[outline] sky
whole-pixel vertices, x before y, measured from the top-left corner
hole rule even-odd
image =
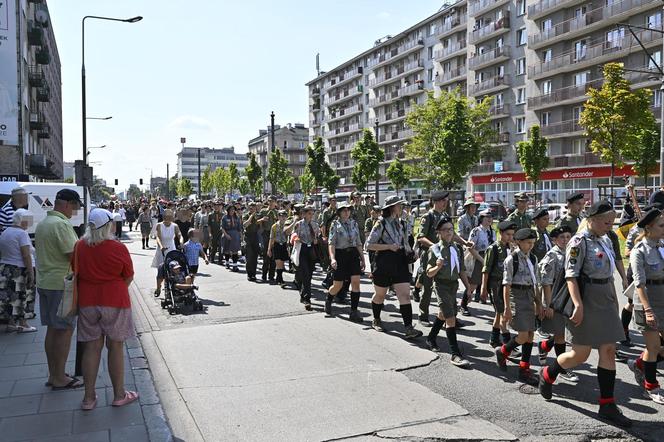
[[[435,13],[444,3],[440,0],[332,0],[328,1],[198,0],[194,2],[169,0],[49,0],[49,7],[62,67],[63,135],[64,161],[73,161],[82,158],[81,114],[81,18],[86,15],[128,18],[140,15],[144,20],[133,24],[86,19],[86,73],[87,116],[92,117],[114,117],[107,121],[89,120],[87,124],[88,146],[108,146],[103,149],[91,149],[88,159],[97,175],[112,184],[119,179],[118,192],[143,179],[147,186],[150,175],[165,176],[167,162],[174,175],[181,136],[186,138],[186,147],[235,147],[236,152],[247,152],[247,142],[270,124],[270,111],[276,113],[275,124],[302,123],[308,126],[308,91],[305,84],[316,77],[315,56],[320,52],[321,70],[329,70],[372,46],[375,40],[389,34],[394,35]]]

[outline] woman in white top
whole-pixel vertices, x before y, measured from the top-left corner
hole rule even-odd
[[[34,264],[34,249],[26,229],[32,225],[34,217],[32,213],[24,209],[17,209],[13,216],[12,225],[6,228],[0,236],[0,293],[0,309],[9,315],[7,331],[16,331],[20,333],[35,332],[36,328],[29,325],[26,320],[26,315],[33,317],[34,309],[34,285],[35,281]]]
[[[154,292],[155,296],[160,296],[161,288],[165,275],[163,269],[164,256],[169,252],[176,249],[176,238],[180,241],[181,235],[178,226],[173,222],[174,218],[173,211],[169,209],[165,209],[163,215],[163,221],[157,224],[156,229],[156,234],[157,246],[151,267],[157,268],[157,287]]]

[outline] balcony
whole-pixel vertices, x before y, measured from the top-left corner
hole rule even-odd
[[[30,120],[29,122],[30,130],[40,130],[44,128],[45,122],[42,114],[41,113],[31,112],[30,115]]]
[[[361,94],[363,89],[363,88],[360,84],[356,87],[351,89],[346,89],[342,91],[339,91],[334,95],[329,96],[325,104],[329,107],[334,104],[339,103],[350,100],[350,99]]]
[[[503,133],[496,134],[491,141],[491,144],[498,145],[509,144],[510,142],[510,133],[508,132],[501,132]]]
[[[446,85],[453,82],[463,80],[466,78],[467,71],[465,66],[461,66],[456,68],[437,76],[436,79],[436,84],[440,86]]]
[[[40,87],[45,86],[46,82],[43,70],[41,67],[34,65],[30,65],[28,69],[28,81],[30,86],[35,87]]]
[[[350,71],[344,73],[340,73],[337,77],[332,79],[324,85],[325,89],[328,89],[341,86],[348,83],[354,79],[360,77],[363,73],[363,67],[360,66]]]
[[[508,31],[510,27],[510,21],[508,15],[483,27],[472,31],[470,34],[469,41],[472,44],[477,44],[497,36],[503,33]],[[509,13],[505,11],[505,16]]]
[[[408,140],[414,136],[412,129],[403,129],[396,132],[385,134],[381,134],[379,137],[379,144],[387,144],[399,142],[403,141]]]
[[[340,136],[344,136],[362,130],[362,129],[358,122],[354,124],[348,125],[329,130],[325,133],[327,138],[335,138]]]
[[[570,137],[579,135],[583,135],[584,130],[577,120],[569,120],[551,124],[545,126],[541,126],[541,134],[548,137],[553,138],[559,138]]]
[[[477,70],[485,68],[495,63],[501,62],[509,59],[510,55],[510,48],[506,46],[500,46],[502,47],[497,47],[487,52],[473,56],[468,61],[469,69],[473,70]]]
[[[311,127],[316,128],[321,126],[321,121],[317,119],[313,119],[315,120],[311,120],[310,123]]]
[[[51,60],[49,51],[47,46],[43,46],[36,52],[35,57],[35,59],[38,64],[42,65],[46,65],[50,64],[50,60]]]
[[[385,73],[369,81],[369,86],[373,88],[395,82],[411,74],[424,69],[424,60],[420,59],[417,59],[405,65],[398,66],[393,69],[386,69]]]
[[[50,127],[48,123],[44,122],[43,125],[42,129],[39,130],[38,134],[38,138],[41,139],[50,139],[51,135],[50,134]]]
[[[460,40],[455,43],[441,50],[435,51],[434,57],[438,62],[442,62],[448,59],[458,55],[465,54],[467,46],[466,40]]]
[[[337,110],[331,111],[326,119],[327,123],[340,120],[357,114],[362,112],[363,108],[362,104],[356,104],[356,105],[339,109]]]
[[[370,107],[374,107],[381,106],[388,104],[400,98],[401,98],[400,91],[399,89],[395,89],[388,93],[384,94],[372,99],[370,99],[369,104]]]
[[[562,9],[584,2],[584,0],[540,0],[540,1],[528,7],[528,19],[535,20],[545,16]]]
[[[444,21],[442,26],[436,36],[442,39],[455,32],[458,32],[462,30],[461,27],[466,25],[467,21],[466,14],[462,15],[455,15],[448,18]]]
[[[488,94],[502,89],[509,88],[510,78],[507,74],[506,76],[494,77],[487,80],[470,85],[468,91],[470,96],[474,96],[482,94]]]
[[[42,46],[45,41],[45,36],[43,28],[38,24],[31,20],[28,23],[28,30],[27,35],[28,39],[28,43],[33,46]]]
[[[377,58],[370,61],[369,66],[374,70],[389,63],[391,63],[400,59],[415,51],[420,50],[424,47],[424,39],[419,39],[417,40],[411,40],[388,51],[382,54]]]
[[[402,97],[406,97],[421,94],[424,90],[424,86],[423,82],[417,82],[417,83],[403,87],[399,90],[399,95]]]
[[[602,164],[600,157],[596,154],[591,152],[584,153],[586,154],[576,155],[555,156],[549,158],[549,168],[560,168],[584,166]]]
[[[312,111],[314,111],[315,112],[320,110],[320,99],[315,99],[312,105],[311,106]]]
[[[603,28],[613,23],[617,23],[648,8],[652,8],[652,0],[623,0],[609,5],[597,8],[577,17],[572,18],[557,24],[550,28],[528,37],[529,47],[534,49],[538,49],[556,42],[586,35],[599,28]]]
[[[320,96],[320,89],[319,87],[316,87],[312,88],[311,96],[314,97]]]
[[[500,104],[498,105],[494,105],[489,108],[489,113],[490,119],[496,119],[508,117],[510,114],[510,104]]]
[[[378,117],[379,124],[391,124],[397,121],[401,120],[405,118],[407,114],[407,109],[399,109],[399,110],[388,112]]]
[[[50,101],[50,90],[48,86],[45,86],[37,88],[37,91],[36,98],[38,102],[46,102]]]
[[[553,91],[549,94],[541,95],[529,98],[528,103],[529,108],[535,109],[548,107],[562,105],[585,100],[587,91],[591,88],[599,88],[603,83],[603,78],[591,80],[581,85],[576,85],[560,88]]]
[[[533,79],[538,79],[561,73],[579,70],[592,65],[601,64],[627,55],[634,52],[640,52],[641,48],[637,41],[630,35],[626,34],[624,38],[614,41],[601,41],[577,50],[573,49],[548,61],[529,67],[528,74]],[[661,45],[662,37],[661,32],[646,30],[636,33],[645,47],[651,47],[657,44]]]
[[[480,0],[470,4],[468,8],[469,16],[476,17],[490,10],[508,3],[509,0]]]

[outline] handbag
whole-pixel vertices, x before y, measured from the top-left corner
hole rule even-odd
[[[566,279],[564,276],[558,278],[554,283],[552,290],[552,297],[550,306],[553,310],[569,319],[573,314],[575,308],[569,290]],[[585,274],[581,273],[577,279],[577,282],[581,299],[583,299],[584,283]]]
[[[58,306],[57,313],[56,313],[59,318],[66,319],[72,318],[78,314],[78,289],[77,287],[78,283],[77,279],[78,271],[78,241],[74,248],[74,262],[73,271],[64,277],[64,289],[62,298]]]
[[[297,242],[293,245],[292,250],[290,256],[290,260],[296,267],[299,266],[299,258],[300,252],[302,245],[300,242]]]

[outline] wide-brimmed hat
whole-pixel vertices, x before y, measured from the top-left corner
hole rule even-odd
[[[464,208],[468,206],[474,205],[478,205],[479,204],[475,202],[473,198],[467,198],[463,205]]]
[[[344,202],[342,203],[337,205],[336,211],[337,213],[338,214],[341,210],[346,209],[352,210],[353,208],[352,204],[351,204],[348,202]]]
[[[382,209],[383,210],[396,205],[399,204],[403,204],[406,202],[398,196],[397,195],[393,195],[386,198],[383,206]]]
[[[520,193],[516,193],[514,196],[515,201],[529,201],[530,198],[529,197],[527,193],[523,192],[518,192]]]

